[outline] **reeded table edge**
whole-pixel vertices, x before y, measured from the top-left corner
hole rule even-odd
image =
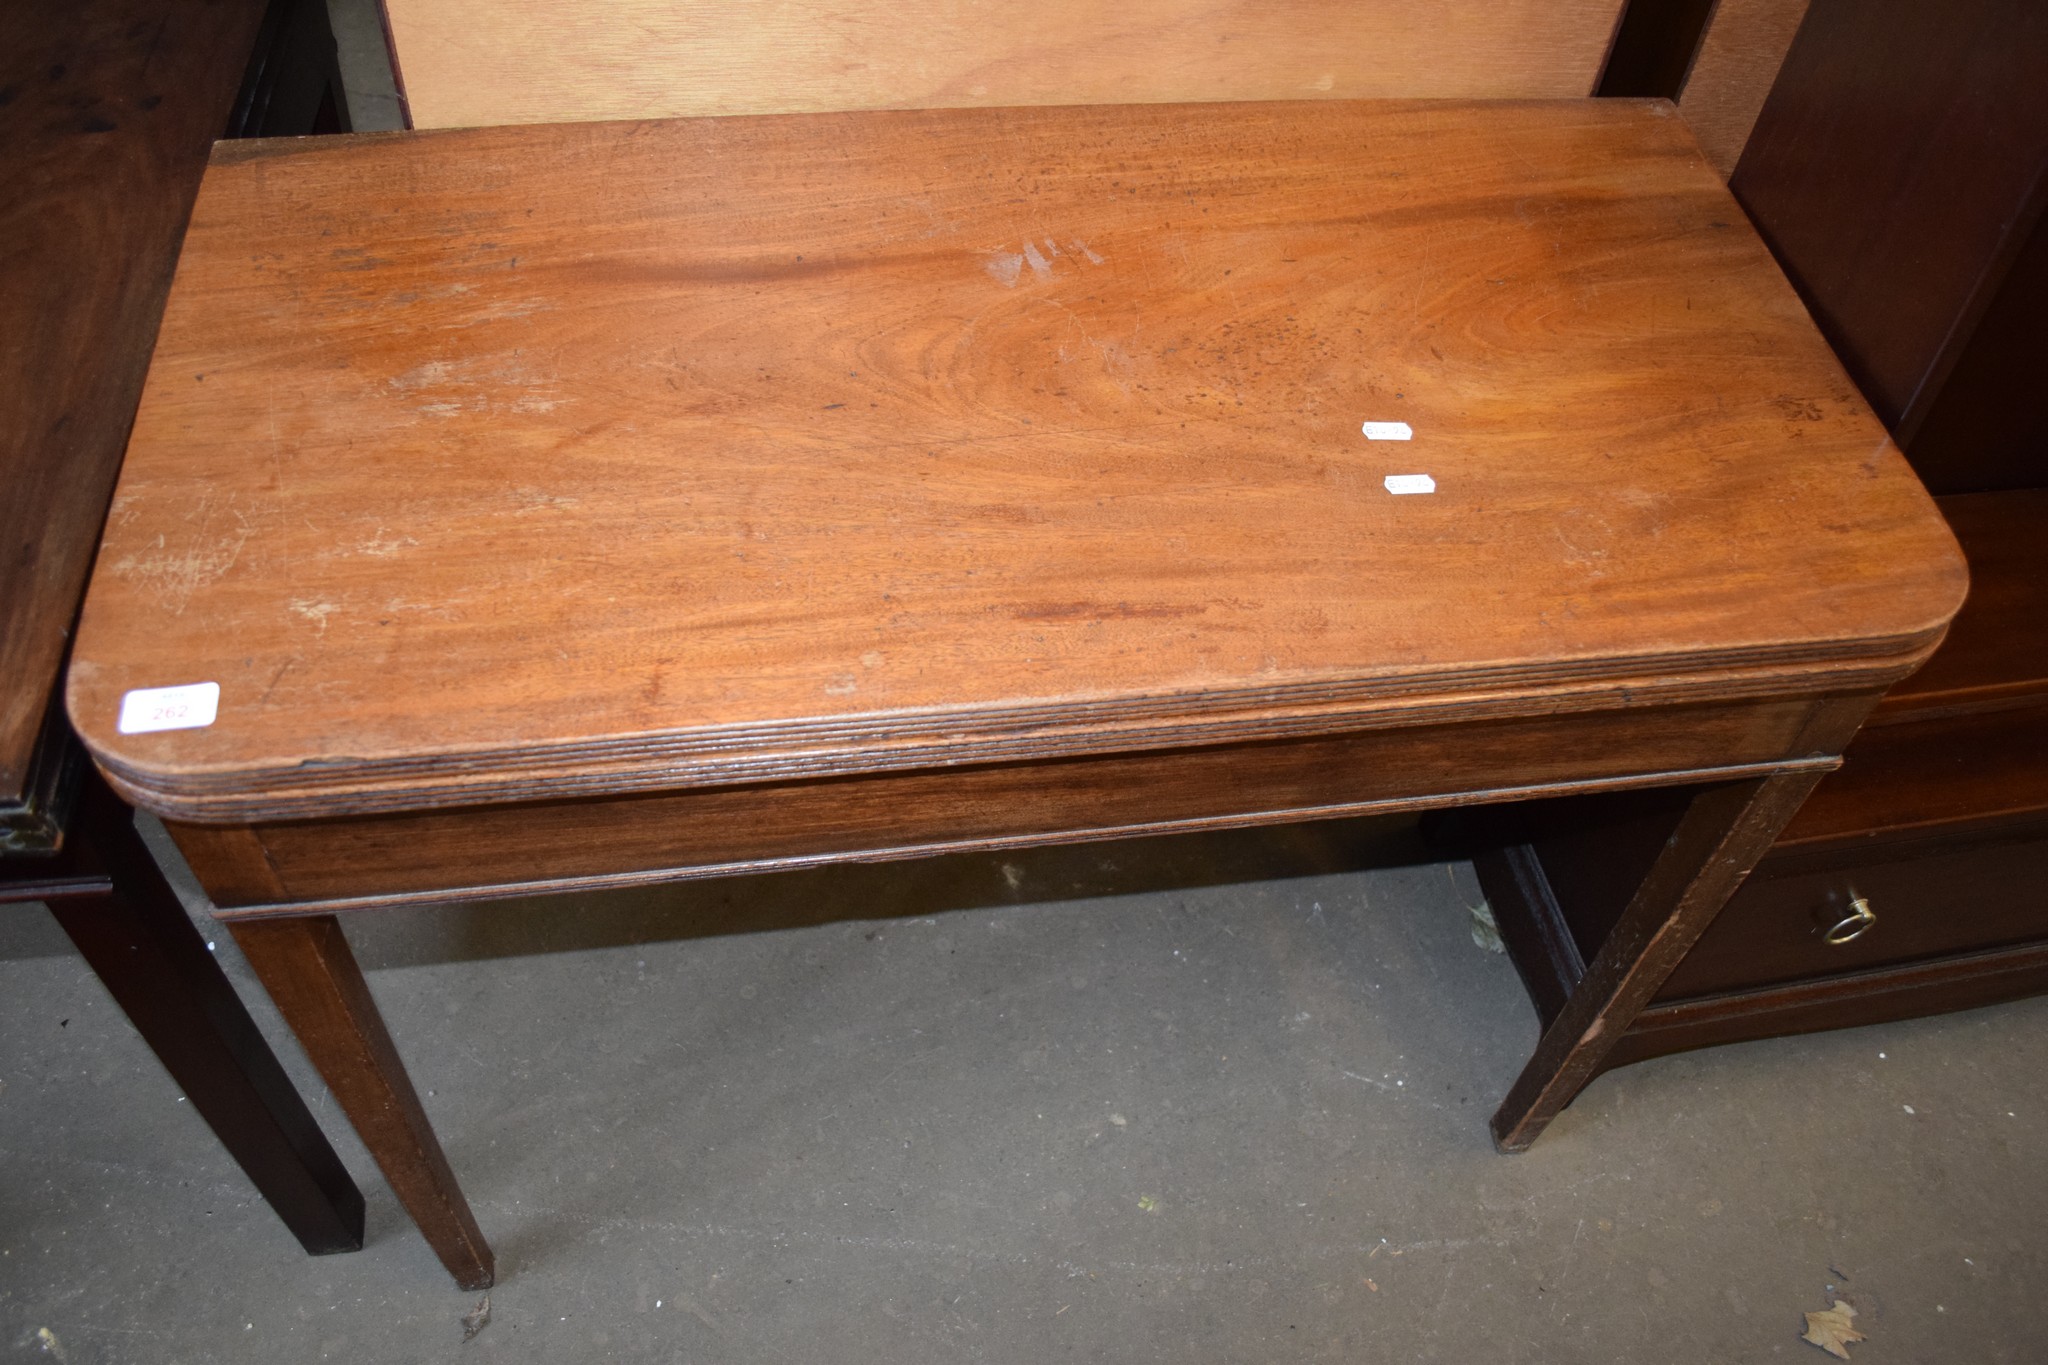
[[[1512,669],[1488,686],[1422,691],[1422,680],[1336,698],[1270,697],[1250,705],[1242,692],[1153,700],[1143,712],[1135,705],[993,711],[947,710],[854,718],[823,736],[802,730],[690,731],[638,736],[611,745],[448,752],[388,761],[331,759],[265,768],[167,772],[124,761],[88,735],[84,741],[109,783],[132,803],[164,818],[204,825],[305,820],[485,805],[638,794],[983,764],[1023,762],[1318,736],[1353,731],[1567,713],[1881,689],[1914,671],[1941,642],[1946,623],[1903,639],[1852,642],[1867,652],[1852,658],[1808,657],[1765,665],[1604,676],[1521,688]]]

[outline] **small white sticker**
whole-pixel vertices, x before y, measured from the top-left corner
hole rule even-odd
[[[1406,441],[1412,439],[1413,433],[1411,426],[1404,422],[1387,422],[1367,421],[1362,424],[1363,434],[1370,440],[1383,440]]]
[[[1437,489],[1432,477],[1427,474],[1401,474],[1385,476],[1384,485],[1388,493],[1396,495],[1429,494]]]
[[[215,681],[167,687],[131,690],[123,696],[118,722],[119,733],[132,734],[205,727],[215,723],[221,687]]]

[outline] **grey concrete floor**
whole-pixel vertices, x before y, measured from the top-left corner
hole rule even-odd
[[[1362,870],[1391,847],[1365,826],[1336,824],[722,881],[638,893],[367,915],[349,931],[502,1267],[487,1327],[466,1345],[459,1320],[478,1300],[451,1287],[220,933],[218,950],[365,1189],[370,1245],[355,1255],[307,1259],[215,1143],[41,910],[0,919],[0,1350],[73,1362],[410,1360],[793,1362],[1441,1360],[1715,1362],[1825,1358],[1798,1340],[1803,1314],[1841,1296],[1860,1309],[1860,1362],[2048,1359],[2048,1001],[1661,1059],[1600,1078],[1528,1156],[1495,1155],[1484,1122],[1535,1040],[1535,1018],[1507,961],[1472,941],[1470,868],[1423,864]]]

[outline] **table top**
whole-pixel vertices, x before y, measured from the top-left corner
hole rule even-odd
[[[1368,102],[935,111],[542,126],[219,147],[201,191],[89,598],[69,683],[71,716],[104,770],[138,802],[182,819],[243,820],[690,786],[1326,731],[1352,725],[1883,684],[1925,656],[1962,599],[1966,573],[1949,533],[1668,104],[1580,101],[1502,105]],[[217,683],[212,724],[121,733],[131,691]]]
[[[146,0],[97,0],[87,5],[0,5],[0,269],[0,584],[0,844],[8,816],[34,802],[51,747],[39,747],[143,379],[180,236],[212,142],[226,121],[264,10],[260,1],[169,8]]]

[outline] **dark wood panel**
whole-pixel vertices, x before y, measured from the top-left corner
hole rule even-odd
[[[1777,985],[2048,939],[2048,839],[1973,847],[1888,862],[1880,845],[1843,867],[1782,873],[1764,865],[1736,892],[1715,923],[1657,994],[1660,1002]],[[1852,941],[1830,945],[1825,931],[1849,919],[1859,897],[1874,917]]]
[[[0,728],[0,807],[19,801],[112,491],[180,241],[210,145],[223,126],[263,11],[260,1],[79,0],[76,4],[0,4],[0,299],[7,335],[0,347]]]
[[[1601,97],[1676,99],[1684,85],[1709,20],[1716,7],[1716,0],[1627,0],[1594,93]]]
[[[2048,123],[2048,8],[2030,0],[1814,0],[1730,183],[1879,414],[1908,445],[1921,416],[1991,298],[2037,212]],[[1935,470],[1922,469],[1938,492],[1947,490]]]
[[[71,731],[58,698],[52,697],[46,708],[41,732],[33,745],[15,788],[0,799],[0,860],[14,856],[43,857],[61,849],[71,809],[91,764]]]
[[[1942,645],[1921,669],[1889,690],[1870,721],[1872,725],[1931,718],[1938,714],[2006,705],[2032,697],[2048,698],[2048,488],[1943,497],[1937,501],[1970,562],[1971,591]],[[2048,384],[2040,373],[2048,348],[2040,348],[2015,359],[2036,369],[2017,392],[2048,398]],[[2048,749],[2038,753],[2048,783]],[[2048,454],[2048,433],[2037,448]]]
[[[2048,831],[2048,783],[2040,779],[2042,756],[2048,753],[2048,707],[1978,714],[1862,730],[1836,770],[1823,779],[1745,885],[1666,987],[1689,994],[1735,989],[1947,952],[1961,952],[2048,934],[2048,866],[2036,865]],[[1572,962],[1592,959],[1675,825],[1684,797],[1676,791],[1589,795],[1511,805],[1474,818],[1465,834],[1507,941],[1540,1009],[1562,989]],[[1895,913],[1857,945],[1827,950],[1813,934],[1817,917],[1848,900],[1851,889],[1882,897]]]
[[[1675,831],[1694,793],[1685,787],[1619,793],[1598,793],[1522,802],[1461,814],[1449,838],[1438,840],[1445,856],[1471,856],[1501,933],[1540,1014],[1568,994],[1583,963],[1591,961],[1612,932],[1630,900]]]
[[[2014,999],[2048,989],[2048,944],[2043,943],[2042,863],[2048,860],[2048,830],[2029,843],[1994,843],[1986,860],[1983,846],[1959,848],[1925,861],[1913,857],[1885,866],[1886,880],[1870,883],[1877,920],[1870,945],[1831,949],[1807,938],[1817,897],[1776,895],[1756,889],[1770,874],[1766,863],[1738,890],[1602,1064],[1610,1068],[1664,1053],[1731,1041],[1875,1022]],[[1475,859],[1482,887],[1513,960],[1547,1026],[1572,990],[1595,944],[1583,950],[1531,845],[1515,844],[1482,850]],[[1794,889],[1826,891],[1826,880],[1793,878]],[[1847,883],[1858,871],[1836,868],[1831,875]],[[1704,994],[1716,982],[1731,988]]]
[[[362,1247],[364,1201],[135,828],[132,812],[97,782],[83,796],[70,847],[56,859],[73,873],[44,887],[50,910],[139,1033],[261,1194],[311,1255],[351,1251]]]
[[[1542,1023],[1546,1028],[1562,1009],[1577,981],[1583,976],[1587,959],[1566,920],[1540,858],[1528,844],[1512,843],[1477,850],[1472,857],[1479,884],[1508,955],[1521,978]]]
[[[172,831],[216,902],[224,906],[400,894],[648,873],[670,876],[848,856],[913,853],[1005,842],[1046,842],[1157,830],[1226,826],[1349,813],[1384,803],[1414,807],[1550,783],[1566,788],[1604,780],[1668,781],[1671,773],[1828,755],[1844,736],[1829,732],[1834,703],[1805,700],[1672,708],[1664,713],[1572,715],[1393,730],[1316,739],[1123,755],[1087,760],[973,767],[574,802],[548,802],[328,821],[217,828],[172,823]]]
[[[1914,723],[1867,727],[1844,754],[1842,768],[1824,783],[1781,835],[1778,854],[1857,843],[1874,837],[2029,817],[2048,807],[2048,704],[1938,717]]]
[[[1609,1069],[1661,1055],[1725,1043],[1870,1024],[1991,1005],[2048,992],[2048,945],[2032,944],[2025,947],[1863,973],[1805,981],[1791,985],[1672,1004],[1655,1004],[1644,1010],[1604,1062]]]
[[[227,138],[273,137],[351,132],[347,104],[326,0],[271,0],[228,123]]]
[[[1548,1121],[1597,1074],[1634,1019],[1713,920],[1717,912],[1821,773],[1785,772],[1752,781],[1709,784],[1694,791],[1612,931],[1587,960],[1585,969],[1554,1018],[1547,1021],[1535,1052],[1490,1123],[1497,1145],[1504,1151],[1523,1151]]]
[[[2048,383],[2043,382],[2043,357],[2048,355],[2048,215],[2036,211],[2034,226],[1917,430],[1913,434],[1906,454],[1932,488],[1943,492],[2035,488],[2048,484]]]

